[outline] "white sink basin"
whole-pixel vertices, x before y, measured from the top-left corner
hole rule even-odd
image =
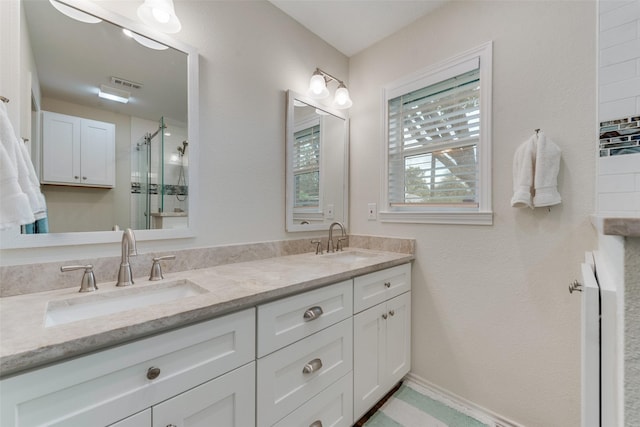
[[[133,309],[146,307],[208,292],[208,291],[187,280],[179,280],[142,287],[133,286],[129,288],[124,288],[101,294],[100,291],[90,295],[82,295],[64,300],[52,301],[48,303],[45,320],[45,327],[49,327],[120,312]]]
[[[340,252],[330,253],[323,256],[326,258],[330,258],[334,261],[345,263],[352,263],[369,259],[378,256],[378,254],[358,251],[346,251],[344,252]]]

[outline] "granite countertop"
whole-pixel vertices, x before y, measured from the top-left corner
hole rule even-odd
[[[115,288],[115,282],[99,283],[99,291],[79,294],[77,287],[10,297],[0,298],[0,375],[5,376],[153,334],[212,318],[279,298],[341,281],[360,275],[409,262],[415,258],[410,254],[346,248],[342,253],[321,255],[309,254],[293,255],[168,274],[162,281],[149,282],[146,278],[136,278],[135,285],[125,288]],[[134,292],[150,286],[161,286],[179,280],[188,280],[209,292],[169,302],[49,327],[44,326],[48,302],[104,296],[121,292]],[[335,258],[341,255],[356,252],[367,256],[352,260]]]
[[[606,235],[612,235],[626,237],[640,237],[640,217],[616,217],[601,215],[592,215],[592,223],[601,234]]]

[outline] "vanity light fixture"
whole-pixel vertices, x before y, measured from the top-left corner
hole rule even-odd
[[[178,33],[181,29],[181,24],[175,12],[173,0],[144,0],[144,3],[138,7],[137,12],[138,17],[146,24],[160,31],[167,33]]]
[[[110,87],[111,86],[101,85],[97,95],[101,98],[119,102],[124,104],[128,103],[130,96],[129,92]]]
[[[169,47],[163,44],[162,44],[133,32],[129,29],[123,28],[123,33],[127,36],[133,39],[141,45],[151,49],[158,50],[165,50]]]
[[[317,67],[310,80],[309,88],[307,92],[308,96],[315,99],[323,99],[329,97],[329,92],[327,88],[327,83],[334,81],[338,83],[338,87],[335,93],[332,105],[334,108],[341,109],[349,109],[353,104],[346,86],[344,82],[318,68]]]
[[[80,22],[89,23],[93,24],[98,23],[102,21],[101,19],[91,15],[69,6],[56,0],[49,0],[50,4],[57,10],[63,14],[67,16]]]

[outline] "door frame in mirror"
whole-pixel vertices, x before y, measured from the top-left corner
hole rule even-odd
[[[199,141],[199,97],[198,93],[199,75],[199,68],[198,53],[196,49],[150,27],[104,8],[89,0],[59,0],[64,3],[110,22],[123,28],[127,28],[137,33],[187,54],[187,107],[188,121],[187,125],[190,155],[188,174],[189,195],[188,200],[188,227],[183,229],[135,230],[137,241],[165,240],[196,237],[198,184],[197,180]],[[64,233],[36,234],[27,235],[20,233],[20,226],[0,233],[0,249],[9,249],[64,246],[120,242],[122,235],[121,231],[76,232]]]
[[[329,224],[325,223],[316,223],[300,224],[294,223],[294,212],[293,203],[294,185],[292,165],[293,165],[293,148],[295,140],[294,135],[295,122],[294,111],[294,100],[300,101],[310,106],[324,111],[340,119],[344,120],[344,168],[343,172],[345,179],[343,185],[343,195],[342,199],[344,214],[340,221],[348,229],[349,208],[349,116],[343,111],[326,106],[307,96],[296,92],[292,90],[287,90],[286,123],[285,127],[286,131],[285,139],[286,145],[286,168],[285,205],[286,209],[285,228],[287,232],[293,232],[327,230]]]

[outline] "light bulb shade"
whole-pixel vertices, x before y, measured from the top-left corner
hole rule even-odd
[[[333,104],[333,107],[339,109],[347,109],[351,107],[353,103],[351,99],[347,88],[341,83],[335,93]]]
[[[164,50],[168,49],[168,46],[157,42],[146,37],[142,36],[127,29],[123,29],[123,33],[129,37],[132,38],[141,45],[151,49],[158,50]]]
[[[86,23],[98,23],[102,21],[101,19],[94,16],[81,11],[67,5],[59,2],[55,0],[49,0],[50,4],[56,9],[60,12],[69,17],[78,21]]]
[[[312,98],[317,99],[323,99],[329,96],[329,92],[326,86],[326,82],[323,75],[316,71],[311,78],[307,95]]]
[[[138,7],[137,11],[138,17],[146,24],[160,31],[167,33],[178,33],[181,29],[181,24],[175,12],[173,0],[145,0],[143,4]]]

